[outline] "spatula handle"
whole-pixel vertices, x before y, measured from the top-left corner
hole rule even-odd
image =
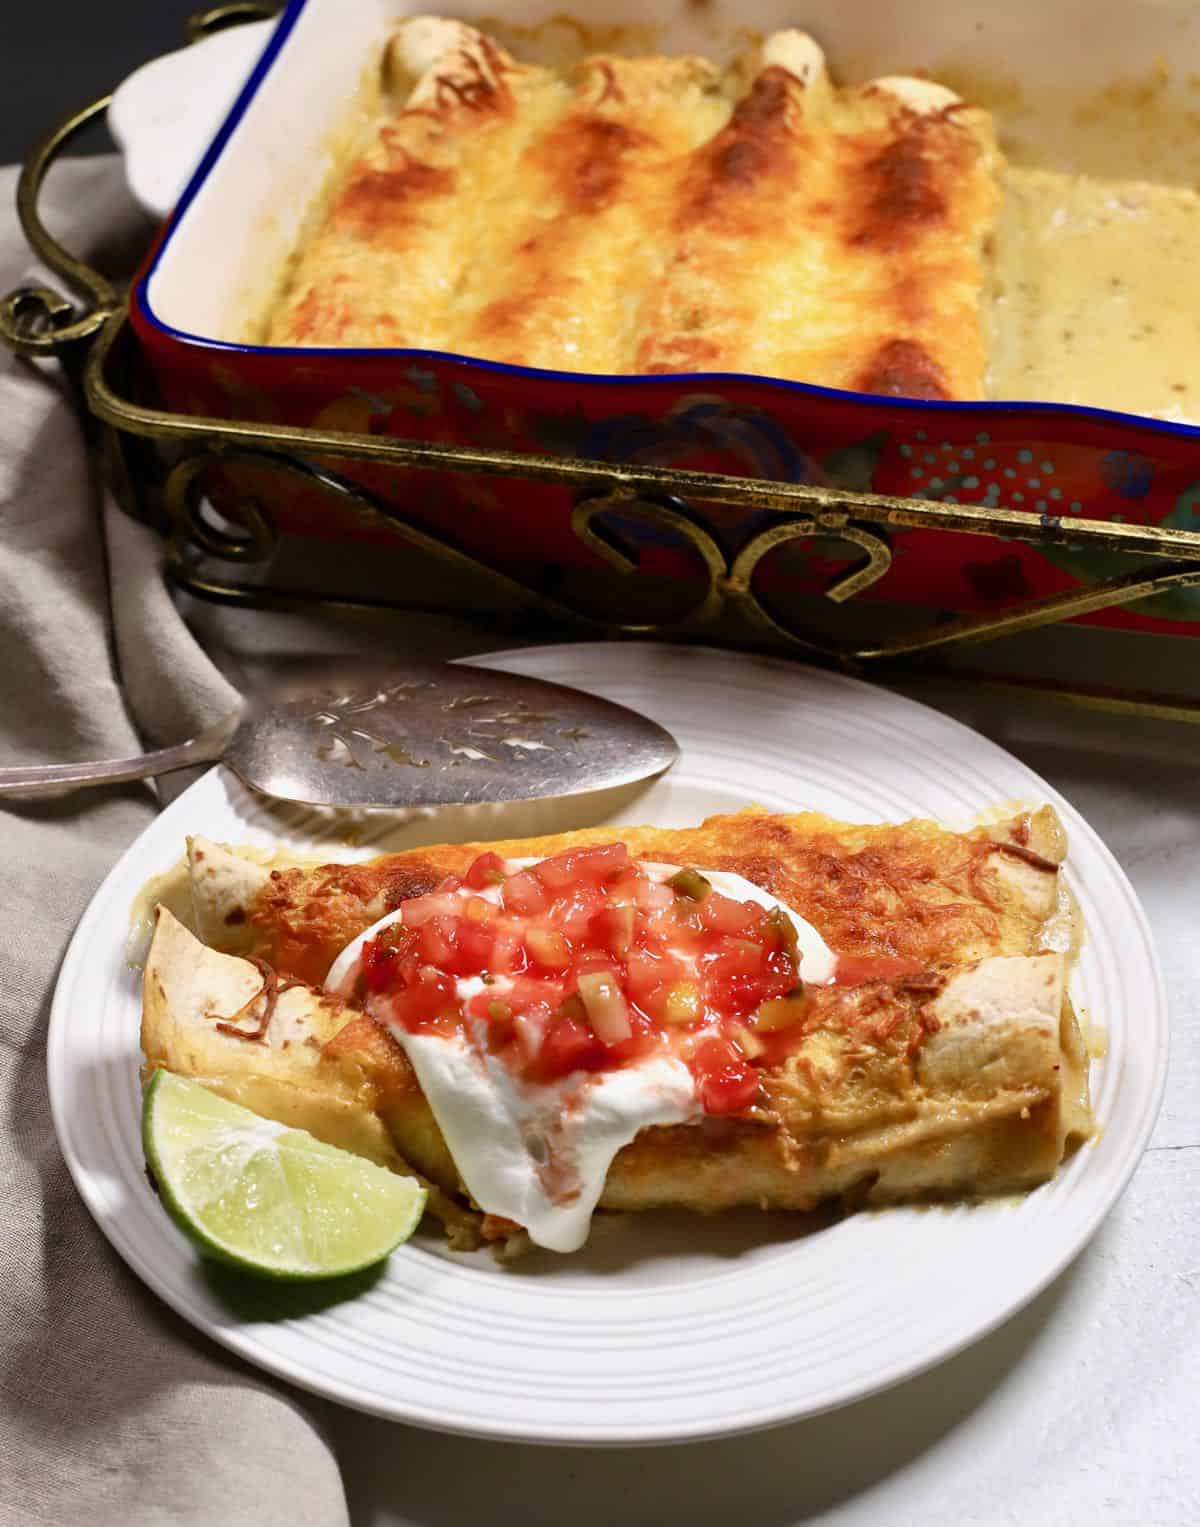
[[[188,767],[214,762],[222,756],[232,734],[237,718],[230,718],[185,743],[122,759],[81,763],[0,768],[0,796],[54,796],[89,786],[109,785],[148,778]]]

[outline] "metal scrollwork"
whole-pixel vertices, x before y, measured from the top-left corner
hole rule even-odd
[[[704,586],[698,598],[682,613],[670,619],[651,622],[618,622],[616,628],[628,634],[645,634],[658,631],[673,632],[706,623],[720,610],[727,570],[726,557],[710,533],[693,516],[683,499],[648,496],[623,487],[594,496],[586,496],[577,501],[571,513],[571,527],[579,539],[620,573],[628,575],[638,572],[639,560],[621,547],[613,531],[598,520],[600,515],[613,510],[640,517],[661,528],[677,533],[697,554],[705,569]]]
[[[531,588],[475,558],[370,493],[366,488],[323,465],[285,453],[265,450],[204,448],[178,462],[167,479],[164,496],[174,534],[171,570],[176,582],[204,597],[229,598],[245,603],[259,597],[259,591],[237,586],[231,587],[194,575],[188,561],[189,543],[219,560],[243,563],[265,562],[277,546],[277,535],[258,500],[243,495],[228,503],[230,494],[219,495],[221,524],[205,512],[207,474],[213,470],[264,469],[292,475],[332,496],[358,517],[384,527],[417,550],[487,583],[517,605],[534,605],[563,622],[601,627],[601,623]],[[274,604],[305,603],[322,596],[298,591],[291,595],[262,590],[262,602]],[[379,604],[378,599],[367,599],[363,604]]]
[[[1155,564],[1153,571],[1145,567],[1083,587],[1040,599],[1032,600],[994,615],[977,615],[947,619],[891,638],[879,644],[855,648],[854,659],[865,662],[904,657],[948,646],[984,641],[1131,603],[1146,597],[1175,590],[1200,587],[1200,563]]]
[[[29,286],[17,289],[6,296],[0,304],[0,330],[5,340],[18,354],[37,355],[48,341],[58,342],[58,337],[73,320],[74,306],[53,289],[42,286]]]
[[[38,198],[48,169],[65,145],[107,109],[112,95],[106,95],[66,118],[39,142],[24,165],[18,181],[17,207],[20,223],[32,250],[54,271],[88,300],[88,308],[77,315],[75,305],[46,286],[27,286],[8,294],[0,304],[0,339],[18,354],[33,357],[59,355],[68,347],[92,338],[120,305],[116,291],[103,276],[67,251],[45,228],[38,211]]]
[[[770,609],[754,589],[754,574],[765,557],[780,546],[806,541],[818,536],[857,544],[866,554],[856,565],[837,575],[824,589],[824,597],[836,603],[844,603],[879,581],[888,571],[892,558],[891,546],[883,532],[851,523],[842,516],[825,514],[797,518],[764,530],[747,542],[734,558],[726,584],[729,593],[752,622],[793,644],[832,655],[850,657],[829,641],[820,641],[785,624],[776,612]]]
[[[206,514],[206,478],[209,471],[219,466],[262,463],[251,453],[229,453],[202,452],[178,462],[168,476],[163,490],[164,504],[176,537],[192,541],[213,557],[228,561],[253,563],[266,561],[277,543],[276,535],[257,501],[251,498],[240,498],[236,504],[222,510],[223,526]]]
[[[190,15],[185,22],[185,35],[189,43],[194,43],[215,32],[244,23],[265,20],[277,15],[281,7],[275,4],[258,3],[254,0],[231,0],[231,3],[205,8]]]

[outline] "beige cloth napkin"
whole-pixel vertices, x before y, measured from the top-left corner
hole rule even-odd
[[[0,810],[0,944],[5,956],[0,1005],[0,1522],[23,1524],[240,1524],[326,1527],[348,1521],[342,1483],[321,1424],[323,1406],[253,1372],[192,1331],[142,1287],[112,1252],[75,1193],[53,1133],[45,1077],[45,1030],[56,971],[74,926],[104,874],[157,809],[151,787],[132,786]],[[235,693],[188,632],[164,590],[155,538],[100,502],[90,482],[81,431],[56,367],[34,367],[0,351],[0,763],[70,761],[139,751],[140,742],[178,741],[229,710]],[[115,159],[70,161],[54,172],[44,203],[53,228],[70,248],[118,257],[147,233],[126,198]],[[0,170],[0,291],[40,278],[11,213],[16,174]]]

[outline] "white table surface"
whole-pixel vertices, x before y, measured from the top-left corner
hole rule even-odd
[[[906,683],[904,692],[951,713],[1010,749],[1061,790],[1108,840],[1141,895],[1156,934],[1172,1004],[1172,1059],[1165,1101],[1152,1143],[1128,1190],[1090,1246],[1035,1303],[966,1352],[906,1384],[837,1412],[746,1438],[652,1449],[548,1449],[452,1438],[333,1409],[334,1434],[356,1527],[600,1526],[681,1523],[783,1527],[816,1521],[858,1527],[1189,1527],[1200,1522],[1200,808],[1200,728],[1114,717],[943,681]],[[448,623],[443,631],[422,629],[422,648],[432,657],[481,650],[480,638]],[[236,644],[237,615],[210,616]]]

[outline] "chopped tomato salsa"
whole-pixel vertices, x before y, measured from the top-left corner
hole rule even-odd
[[[739,1113],[752,1104],[759,1090],[757,1069],[769,1048],[755,1036],[758,1025],[775,1040],[804,1017],[794,929],[783,913],[716,893],[698,870],[683,870],[665,881],[638,864],[620,842],[566,852],[525,868],[509,866],[495,853],[480,854],[460,881],[451,876],[431,894],[403,902],[402,916],[365,945],[361,963],[366,991],[388,999],[391,1020],[411,1030],[453,1032],[466,1022],[487,1024],[482,1041],[516,1073],[534,1082],[551,1082],[571,1073],[609,1071],[656,1053],[677,1054],[692,1070],[701,1104],[711,1114]]]

